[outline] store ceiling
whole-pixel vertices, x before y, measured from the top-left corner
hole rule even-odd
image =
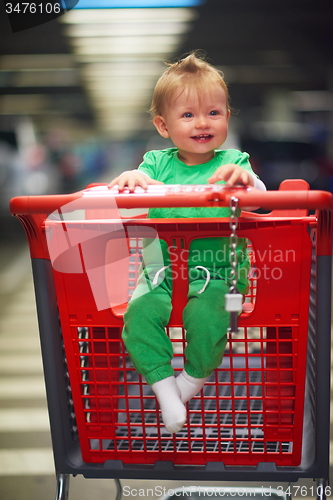
[[[0,3],[0,127],[15,121],[18,117],[29,116],[40,131],[63,125],[78,130],[89,130],[108,138],[147,137],[152,131],[147,113],[154,84],[164,67],[162,60],[172,59],[191,50],[199,48],[204,50],[213,64],[223,70],[230,88],[233,108],[240,110],[240,116],[262,116],[269,107],[270,96],[287,95],[292,96],[292,106],[303,110],[332,109],[333,75],[333,2],[329,0],[207,0],[194,8],[116,9],[88,11],[71,11],[54,21],[20,32],[12,33],[4,7],[5,2]]]

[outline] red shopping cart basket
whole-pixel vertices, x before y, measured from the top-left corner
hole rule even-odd
[[[92,186],[81,192],[68,195],[15,198],[11,203],[11,212],[21,220],[27,233],[32,257],[56,468],[61,473],[82,473],[89,477],[183,477],[196,466],[203,472],[202,478],[231,477],[237,469],[237,479],[256,477],[253,471],[263,474],[261,479],[274,478],[279,471],[292,477],[326,477],[328,457],[325,453],[329,420],[327,403],[318,400],[318,390],[326,399],[329,389],[330,279],[332,194],[306,190],[303,181],[288,181],[276,192],[260,192],[254,189],[226,188],[219,186],[150,186],[146,193],[139,189],[134,193],[110,191],[104,185]],[[203,390],[187,404],[187,422],[180,433],[172,435],[165,430],[155,396],[143,378],[135,370],[121,340],[124,312],[135,287],[142,258],[142,245],[145,238],[164,240],[172,254],[173,290],[173,311],[166,331],[173,343],[175,373],[183,369],[186,338],[182,322],[182,311],[187,299],[187,277],[186,258],[191,242],[195,239],[230,235],[229,219],[148,219],[129,210],[155,206],[181,206],[228,205],[231,196],[237,197],[240,207],[256,206],[274,210],[264,215],[244,211],[238,221],[237,235],[248,239],[251,260],[250,287],[239,320],[239,333],[229,338],[223,361],[208,380]]]

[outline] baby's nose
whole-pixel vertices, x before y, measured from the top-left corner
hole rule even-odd
[[[208,123],[207,121],[207,117],[203,115],[199,116],[198,115],[196,122],[196,127],[199,128],[203,128],[207,127]]]

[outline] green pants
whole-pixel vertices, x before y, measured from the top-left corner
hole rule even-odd
[[[172,309],[172,272],[170,267],[164,270],[154,287],[151,285],[161,266],[149,263],[141,274],[136,288],[124,316],[123,340],[136,370],[145,377],[149,385],[170,376],[174,373],[171,363],[173,355],[172,343],[164,330],[169,321]],[[200,263],[205,267],[200,269],[189,268],[189,280],[188,301],[183,312],[183,322],[186,333],[187,346],[185,350],[185,369],[188,374],[197,378],[203,378],[209,376],[221,363],[227,339],[227,331],[229,324],[229,314],[225,309],[225,294],[229,292],[230,285],[228,281],[229,266],[217,267],[206,261]],[[243,294],[247,286],[247,279],[242,279],[239,283],[239,291]],[[170,264],[169,259],[163,251],[163,264]],[[247,258],[243,264],[243,269],[248,269]],[[206,280],[207,273],[205,269],[209,271],[210,279]]]

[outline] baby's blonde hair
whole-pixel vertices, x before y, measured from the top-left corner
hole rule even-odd
[[[198,51],[194,51],[187,56],[175,63],[169,64],[167,68],[158,81],[154,90],[150,111],[152,117],[159,115],[163,115],[166,103],[169,103],[176,89],[181,88],[193,88],[197,91],[199,96],[205,90],[215,84],[221,85],[226,94],[227,104],[227,108],[230,109],[228,88],[224,78],[223,72],[215,68],[205,60]]]

